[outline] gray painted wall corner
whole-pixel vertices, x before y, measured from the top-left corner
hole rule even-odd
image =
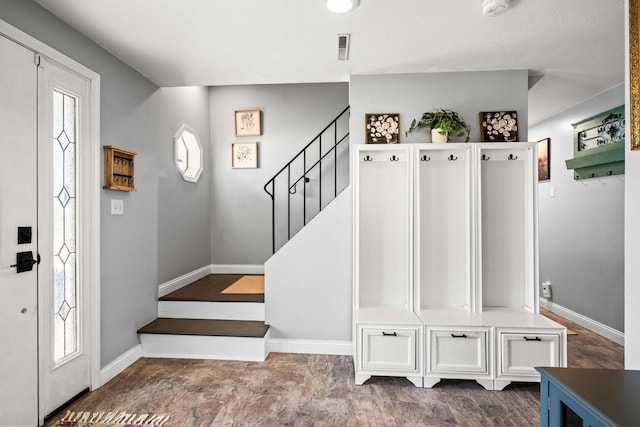
[[[624,104],[624,85],[619,85],[602,94],[584,102],[534,126],[530,130],[533,140],[551,137],[551,180],[539,183],[539,230],[540,282],[551,282],[554,303],[619,331],[624,331],[624,205],[625,175],[575,181],[573,177],[573,171],[566,169],[565,160],[573,158],[573,129],[571,124]]]

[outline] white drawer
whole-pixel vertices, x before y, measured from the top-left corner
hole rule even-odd
[[[448,329],[436,329],[428,328],[427,333],[427,350],[428,358],[427,373],[473,373],[488,374],[488,329],[471,329],[467,330],[459,329],[454,330]]]
[[[416,341],[418,333],[418,329],[388,328],[390,329],[372,328],[362,328],[362,368],[366,370],[397,371],[417,371],[416,356]]]
[[[561,359],[560,334],[550,333],[526,332],[504,332],[499,334],[498,339],[499,347],[498,352],[497,377],[504,376],[530,376],[537,377],[540,375],[533,368],[537,366],[552,367],[556,367],[560,366]]]

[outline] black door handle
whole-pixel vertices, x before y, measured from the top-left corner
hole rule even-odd
[[[16,267],[16,272],[19,273],[30,271],[32,271],[34,265],[39,264],[41,260],[40,256],[41,255],[37,254],[37,259],[34,259],[32,251],[27,251],[21,252],[16,253],[16,264],[9,266],[12,267]]]

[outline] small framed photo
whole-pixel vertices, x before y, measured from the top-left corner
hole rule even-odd
[[[378,113],[376,114],[365,114],[365,122],[366,144],[386,144],[399,143],[399,113]]]
[[[496,111],[494,112],[480,112],[479,114],[481,134],[481,142],[514,142],[518,141],[518,134],[517,111]]]
[[[231,150],[232,159],[231,166],[235,169],[241,169],[258,168],[258,154],[257,150],[258,146],[258,142],[233,142]]]
[[[551,138],[546,138],[538,141],[538,180],[543,181],[550,180],[550,144]]]
[[[248,109],[244,110],[235,110],[235,136],[259,136],[262,134],[261,123],[261,111],[258,109]]]

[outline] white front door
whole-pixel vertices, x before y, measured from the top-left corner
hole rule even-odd
[[[82,236],[88,232],[81,229],[80,222],[84,216],[82,206],[84,202],[83,184],[80,178],[81,162],[84,147],[90,143],[89,80],[42,57],[38,69],[38,120],[39,124],[38,141],[38,191],[39,249],[42,260],[39,266],[40,382],[40,414],[47,415],[90,386],[91,380],[91,346],[88,309],[90,302],[87,280],[83,274],[85,259]]]
[[[0,414],[0,426],[33,426],[38,424],[38,370],[37,265],[30,271],[18,273],[16,265],[16,253],[21,252],[32,252],[37,259],[37,173],[36,169],[37,151],[37,70],[32,52],[0,35],[0,121],[2,128],[0,135],[0,293]],[[32,232],[31,243],[18,243],[18,227],[30,227]],[[28,241],[24,232],[21,241]]]
[[[92,345],[91,332],[95,331],[96,293],[96,228],[100,226],[92,213],[97,205],[92,175],[97,162],[92,161],[97,154],[91,134],[91,80],[40,56],[0,34],[0,202],[0,375],[0,426],[33,426],[42,424],[44,417],[90,386],[95,373],[97,344]]]

